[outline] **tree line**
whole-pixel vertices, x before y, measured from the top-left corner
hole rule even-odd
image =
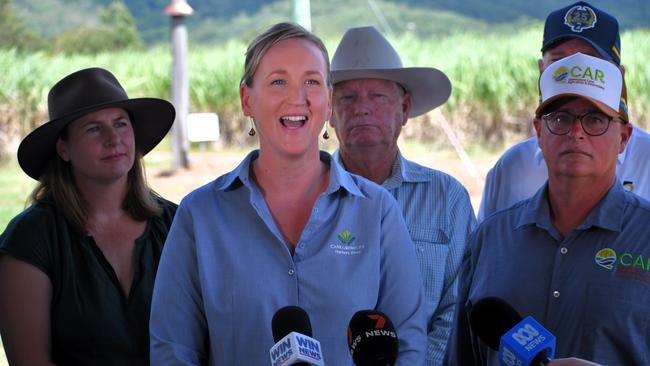
[[[144,44],[138,32],[135,20],[128,8],[121,0],[113,1],[106,6],[101,8],[99,14],[99,22],[95,24],[87,24],[64,31],[49,38],[44,37],[31,30],[23,19],[17,15],[12,6],[12,0],[0,0],[0,29],[2,29],[2,37],[0,37],[0,48],[14,49],[20,52],[27,52],[42,51],[54,53],[77,54],[95,54],[101,52],[129,49],[142,49]]]

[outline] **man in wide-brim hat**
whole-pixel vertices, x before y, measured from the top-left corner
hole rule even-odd
[[[398,201],[410,233],[420,266],[427,304],[428,339],[427,365],[441,365],[449,335],[456,301],[457,274],[466,240],[476,221],[467,191],[456,179],[442,172],[418,165],[402,156],[397,145],[399,135],[408,118],[421,115],[445,103],[451,92],[451,84],[445,74],[435,68],[423,67],[404,67],[398,54],[388,41],[373,27],[350,28],[343,37],[333,57],[331,67],[334,86],[332,124],[341,145],[334,156],[351,172],[365,177],[386,188]],[[420,286],[420,284],[403,284],[407,286]]]

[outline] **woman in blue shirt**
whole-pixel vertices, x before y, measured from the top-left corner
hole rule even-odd
[[[251,152],[235,170],[196,190],[183,199],[167,240],[155,285],[151,322],[151,355],[153,364],[214,365],[260,365],[269,363],[269,350],[274,344],[270,321],[277,310],[287,305],[297,305],[306,310],[311,320],[314,338],[320,341],[325,364],[353,365],[347,346],[347,326],[353,314],[361,309],[376,309],[386,313],[395,325],[400,342],[398,364],[417,365],[423,362],[426,341],[423,296],[414,250],[399,209],[390,194],[374,183],[346,172],[325,152],[319,150],[319,135],[331,113],[331,86],[328,54],[321,40],[301,27],[281,22],[258,36],[248,47],[240,91],[243,113],[253,120],[259,139],[259,150]]]

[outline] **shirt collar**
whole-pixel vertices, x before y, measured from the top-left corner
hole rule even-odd
[[[324,151],[320,151],[320,160],[330,167],[329,183],[324,194],[330,194],[343,189],[354,195],[361,196],[365,196],[361,191],[350,175],[333,158],[330,154]],[[251,184],[250,179],[250,165],[259,155],[259,150],[255,150],[250,152],[238,166],[232,171],[226,174],[221,182],[216,188],[218,190],[228,190],[235,189],[243,185],[250,188]]]
[[[399,149],[398,148],[396,158],[393,163],[389,177],[381,184],[385,189],[390,189],[398,187],[404,182],[418,182],[427,181],[428,177],[421,167],[411,162],[404,158]],[[341,158],[339,148],[333,153],[333,159],[337,161],[342,167],[343,165]]]
[[[594,226],[613,231],[620,231],[623,224],[623,216],[626,203],[625,191],[619,181],[615,178],[614,182],[606,194],[588,215],[583,222],[575,228],[583,230]],[[533,197],[524,203],[523,213],[518,220],[517,228],[526,225],[535,224],[539,227],[550,231],[553,226],[551,219],[550,207],[548,202],[548,180],[537,192]]]

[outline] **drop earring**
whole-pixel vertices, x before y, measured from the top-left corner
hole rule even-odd
[[[330,136],[329,135],[327,128],[327,126],[325,126],[325,130],[322,136],[323,139],[328,140]]]
[[[252,137],[253,136],[255,136],[256,132],[254,128],[253,120],[251,117],[250,121],[251,125],[250,131],[249,129],[248,135]]]

